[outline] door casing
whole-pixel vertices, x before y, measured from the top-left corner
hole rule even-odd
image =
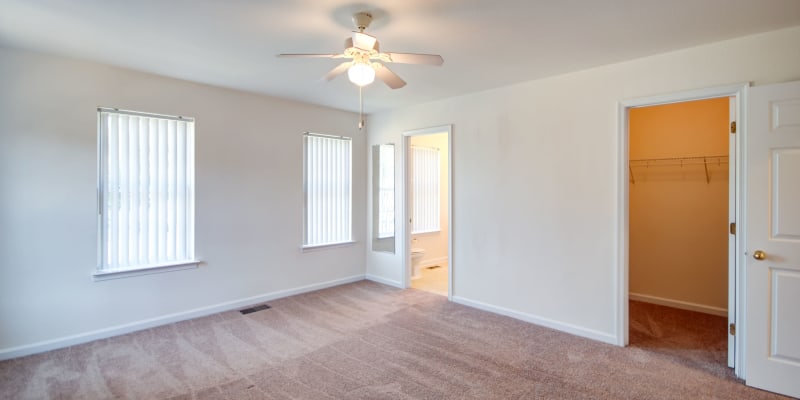
[[[728,183],[734,185],[735,209],[732,214],[737,226],[737,232],[745,232],[741,201],[744,191],[742,168],[742,160],[746,122],[744,114],[748,84],[739,84],[694,90],[620,101],[618,106],[619,142],[617,191],[618,195],[618,243],[616,268],[617,276],[615,280],[617,295],[615,315],[617,345],[627,346],[629,342],[629,311],[628,307],[629,275],[629,189],[628,185],[629,135],[629,110],[633,108],[723,97],[733,97],[737,119],[737,130],[732,146],[736,148],[729,165],[736,178]],[[729,335],[729,366],[733,366],[738,377],[744,378],[744,365],[743,336],[745,320],[744,311],[741,306],[744,274],[743,266],[737,251],[729,252],[735,257],[729,264],[729,322],[736,324],[737,335],[733,336]],[[743,248],[743,235],[736,235],[734,240],[736,249]]]
[[[403,132],[403,160],[404,164],[403,173],[403,213],[402,217],[403,241],[402,283],[404,288],[411,288],[411,229],[410,220],[411,216],[410,179],[411,173],[410,153],[411,136],[443,133],[447,133],[448,157],[448,216],[448,300],[452,301],[454,289],[453,284],[453,277],[456,263],[453,246],[454,240],[453,201],[454,203],[453,182],[454,173],[453,168],[453,125],[443,125],[433,127],[413,130]]]

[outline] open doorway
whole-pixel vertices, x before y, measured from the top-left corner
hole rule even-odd
[[[628,113],[629,139],[629,345],[644,349],[657,349],[679,358],[692,358],[694,362],[720,370],[727,365],[728,336],[729,204],[733,192],[729,181],[730,121],[731,100],[726,97],[715,98],[633,108]]]
[[[624,101],[620,105],[620,180],[620,257],[618,326],[620,345],[628,345],[642,338],[633,336],[648,330],[657,339],[670,326],[659,326],[654,316],[631,314],[640,311],[638,307],[665,307],[659,311],[687,312],[702,317],[694,321],[675,322],[684,317],[672,315],[672,326],[682,326],[691,330],[707,324],[706,318],[712,320],[713,330],[717,336],[716,363],[735,368],[736,375],[741,377],[741,337],[734,336],[736,320],[742,320],[740,302],[742,268],[736,249],[742,246],[741,238],[734,235],[735,224],[741,215],[741,188],[740,137],[734,133],[736,118],[741,112],[746,85],[733,85]],[[637,264],[642,262],[641,249],[634,249],[640,239],[650,240],[656,247],[664,238],[658,227],[666,227],[680,218],[670,217],[667,210],[653,217],[642,227],[639,221],[632,221],[639,214],[630,206],[640,200],[638,196],[653,198],[674,211],[694,197],[703,199],[714,190],[723,194],[714,206],[717,221],[703,221],[717,231],[716,235],[714,257],[716,261],[709,261],[703,247],[704,235],[696,235],[697,225],[707,212],[694,210],[695,218],[682,216],[690,225],[671,234],[679,240],[655,253],[670,256],[657,259],[656,266],[666,259],[672,260],[670,268],[679,263],[684,267],[699,259],[703,264],[714,263],[718,276],[715,281],[716,290],[713,294],[696,284],[699,276],[689,274],[682,278],[657,276],[641,277]],[[630,115],[648,107],[674,105],[699,100],[715,100],[723,117],[727,113],[728,119],[725,124],[718,123],[720,132],[714,148],[685,153],[675,152],[674,142],[678,142],[679,127],[665,128],[661,144],[649,143],[651,154],[638,153],[636,138],[632,136]],[[645,188],[645,184],[662,185],[671,186],[694,185],[699,194],[689,195],[685,188],[671,195],[658,194],[658,188]],[[670,280],[677,283],[672,292],[663,288],[651,293],[646,293],[659,284],[668,284]],[[672,119],[691,123],[697,119],[692,116]],[[701,287],[700,292],[691,295],[687,293],[692,286]],[[660,352],[665,346],[654,344]],[[686,349],[683,354],[691,354],[693,349]],[[720,247],[726,247],[725,254],[720,253]],[[688,250],[698,244],[699,250]],[[726,301],[720,302],[721,293]]]
[[[406,231],[406,261],[405,266],[406,286],[450,297],[453,265],[451,254],[451,185],[450,126],[412,131],[404,133],[404,149],[406,156],[405,184],[406,202],[405,210],[408,223]]]

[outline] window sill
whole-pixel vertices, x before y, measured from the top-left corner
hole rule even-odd
[[[127,269],[105,270],[99,270],[94,272],[92,276],[94,281],[102,281],[123,278],[160,273],[184,270],[189,269],[196,269],[201,261],[197,260],[189,260],[172,263],[152,265]]]
[[[344,247],[348,247],[354,245],[357,241],[346,241],[348,242],[343,242],[327,244],[317,245],[305,245],[301,246],[301,252],[305,253],[307,252],[311,252],[329,249],[334,248]]]
[[[441,229],[434,229],[432,230],[428,230],[412,231],[411,234],[414,235],[434,234],[437,234],[441,232]]]

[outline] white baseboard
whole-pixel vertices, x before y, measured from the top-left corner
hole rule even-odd
[[[693,303],[647,295],[636,293],[629,293],[629,299],[631,300],[638,301],[660,305],[681,309],[715,315],[728,317],[728,310],[722,308]]]
[[[458,296],[453,296],[452,301],[456,303],[517,319],[534,324],[538,325],[598,341],[614,345],[617,345],[618,340],[615,335],[581,327],[537,316],[509,309],[471,300]]]
[[[439,257],[426,260],[424,260],[419,264],[421,268],[423,268],[435,266],[440,266],[448,263],[448,257],[446,256],[442,256],[444,257]]]
[[[379,276],[367,274],[365,277],[366,280],[372,281],[390,286],[398,288],[403,289],[404,287],[400,281],[390,280]]]
[[[356,275],[350,277],[274,292],[250,297],[186,311],[88,332],[11,348],[0,349],[0,361],[52,350],[129,333],[171,323],[205,316],[216,313],[238,309],[276,299],[364,280],[365,275]]]

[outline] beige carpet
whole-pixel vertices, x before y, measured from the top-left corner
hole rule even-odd
[[[404,291],[365,281],[270,302],[273,308],[246,315],[229,312],[0,363],[0,399],[165,399],[655,399],[779,399],[784,398],[744,386],[719,362],[725,358],[716,341],[690,339],[677,328],[693,316],[667,317],[671,324],[661,325],[658,316],[673,315],[653,306],[643,305],[643,320],[633,323],[635,343],[629,348],[619,348],[447,302],[445,297],[413,289]]]

